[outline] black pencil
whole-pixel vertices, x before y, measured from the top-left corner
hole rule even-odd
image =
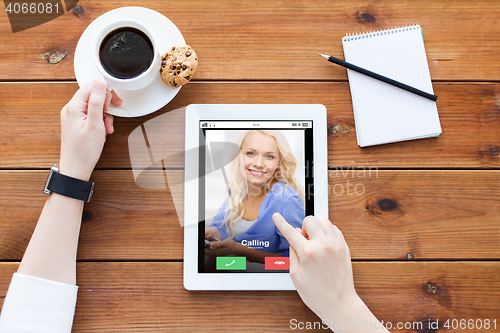
[[[329,61],[349,69],[353,70],[357,72],[371,77],[400,88],[413,93],[429,99],[433,101],[436,101],[438,97],[436,96],[415,88],[381,75],[360,67],[331,56],[318,54],[323,57]]]

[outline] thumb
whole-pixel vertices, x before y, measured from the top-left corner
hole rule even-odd
[[[87,115],[88,121],[92,124],[97,125],[103,122],[103,110],[106,99],[106,89],[104,85],[100,82],[96,82],[90,94],[88,105]]]

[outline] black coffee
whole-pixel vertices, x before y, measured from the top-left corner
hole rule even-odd
[[[152,63],[154,55],[153,45],[147,35],[138,29],[130,27],[125,27],[110,32],[103,40],[100,46],[99,55],[102,66],[109,74],[117,78],[128,79],[136,77],[146,71]]]

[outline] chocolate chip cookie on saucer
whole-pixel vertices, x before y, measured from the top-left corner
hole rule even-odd
[[[160,74],[163,82],[171,86],[175,87],[183,85],[189,82],[193,76],[196,70],[198,62],[198,59],[194,49],[187,45],[178,45],[173,47],[162,56],[162,64],[160,70]]]

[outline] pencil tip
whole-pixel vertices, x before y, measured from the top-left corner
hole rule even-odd
[[[322,58],[328,59],[328,56],[321,54],[318,55],[322,57],[324,57]]]

